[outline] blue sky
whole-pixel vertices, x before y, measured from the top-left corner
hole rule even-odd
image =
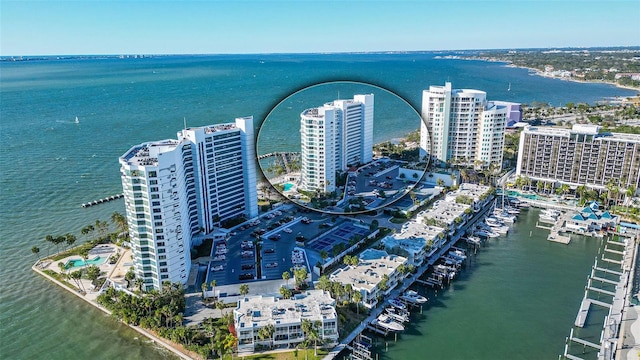
[[[103,54],[197,54],[307,52],[394,51],[547,47],[620,46],[640,45],[640,1],[609,0],[605,1],[575,0],[538,1],[505,0],[483,1],[444,0],[404,1],[167,1],[160,0],[136,1],[85,0],[67,1],[18,1],[0,0],[0,55]]]

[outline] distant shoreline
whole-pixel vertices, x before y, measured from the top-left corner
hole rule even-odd
[[[514,65],[513,63],[506,61],[495,59],[486,59],[478,58],[475,60],[479,60],[493,62],[504,62],[508,65],[504,65],[507,67],[525,69],[529,70],[530,72],[534,72],[536,76],[553,79],[568,81],[579,83],[583,83],[606,84],[615,86],[621,89],[640,91],[640,87],[637,87],[621,85],[617,83],[609,81],[585,80],[581,80],[574,78],[565,78],[545,75],[541,70],[534,68],[523,66]]]

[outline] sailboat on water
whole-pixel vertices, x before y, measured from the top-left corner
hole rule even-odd
[[[510,92],[511,90],[511,84],[509,81],[508,90],[506,91]]]
[[[78,124],[79,124],[79,120],[77,116],[75,118],[75,123]]]

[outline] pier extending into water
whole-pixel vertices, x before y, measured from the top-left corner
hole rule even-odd
[[[122,193],[115,195],[111,196],[85,203],[81,204],[81,208],[85,208],[115,200],[124,197],[124,193]]]

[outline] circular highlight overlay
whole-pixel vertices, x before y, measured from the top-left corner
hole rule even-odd
[[[409,103],[394,93],[378,86],[360,82],[338,81],[323,83],[304,88],[288,96],[272,109],[260,127],[256,146],[259,165],[265,177],[278,192],[292,201],[309,209],[338,215],[364,213],[392,205],[399,211],[409,211],[428,195],[420,182],[427,168],[429,155],[420,145],[421,117]],[[259,190],[263,201],[268,201],[270,189],[263,188]]]

